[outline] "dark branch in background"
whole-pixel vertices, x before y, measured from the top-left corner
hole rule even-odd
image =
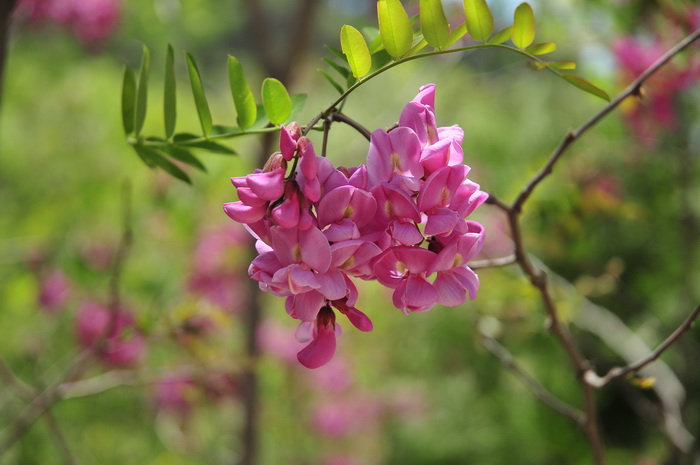
[[[59,424],[52,411],[49,408],[44,415],[50,431],[53,436],[57,446],[63,457],[64,461],[67,465],[77,465],[77,462],[64,436]]]
[[[11,18],[14,7],[16,3],[16,0],[0,0],[0,109],[2,108],[4,76],[5,65],[7,58],[10,27]]]
[[[668,349],[679,340],[684,333],[691,329],[700,312],[700,303],[691,313],[680,326],[675,329],[652,353],[636,362],[623,367],[618,367],[612,368],[605,376],[600,377],[590,370],[585,373],[585,380],[590,384],[596,387],[602,387],[613,381],[617,380],[637,372],[656,360]]]
[[[297,65],[302,62],[308,50],[309,40],[314,28],[317,11],[321,0],[298,0],[292,7],[292,11],[296,11],[297,15],[294,22],[285,21],[289,28],[289,34],[277,43],[287,44],[287,49],[276,55],[271,43],[269,19],[275,16],[266,12],[263,0],[245,0],[244,5],[249,17],[249,26],[248,33],[251,38],[259,63],[265,75],[277,78],[290,88]],[[258,329],[262,318],[261,295],[257,282],[250,279],[248,304],[243,316],[246,336],[245,347],[248,362],[241,377],[242,385],[242,400],[244,415],[244,423],[241,435],[241,457],[238,465],[255,465],[258,461],[258,440],[259,430],[258,419],[259,403],[258,380],[256,369],[260,351],[257,339]],[[272,134],[264,134],[257,158],[257,166],[263,166],[272,150],[275,139]],[[255,253],[254,241],[251,239],[250,252]]]
[[[353,119],[340,112],[334,112],[328,117],[332,121],[336,121],[345,123],[352,127],[362,135],[365,139],[370,140],[371,134],[366,128]]]
[[[520,217],[525,203],[539,184],[552,172],[554,167],[573,143],[619,105],[623,100],[632,95],[638,95],[644,82],[667,63],[676,55],[686,48],[700,37],[700,28],[676,45],[660,58],[606,106],[575,131],[570,131],[551,155],[544,167],[527,183],[513,203],[508,205],[494,196],[489,197],[488,203],[495,206],[506,213],[515,246],[515,260],[530,281],[539,291],[549,317],[549,327],[564,348],[572,365],[583,394],[585,415],[582,427],[588,438],[596,465],[604,465],[603,447],[597,422],[597,414],[593,389],[598,386],[591,383],[589,379],[594,375],[587,361],[576,346],[568,330],[559,319],[557,307],[551,294],[544,271],[537,269],[527,256],[520,227]],[[699,306],[678,329],[650,356],[626,368],[607,375],[601,385],[605,385],[609,380],[605,379],[609,376],[613,379],[635,371],[657,359],[660,354],[677,341],[680,336],[690,327],[700,311]]]
[[[579,427],[583,427],[585,422],[585,414],[577,408],[573,407],[554,396],[533,377],[524,371],[515,361],[513,357],[508,350],[504,347],[493,337],[481,331],[480,335],[483,345],[509,370],[532,392],[535,397],[543,403],[559,413],[573,420]]]

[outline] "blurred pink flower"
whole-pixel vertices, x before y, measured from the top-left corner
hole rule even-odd
[[[159,410],[175,412],[182,414],[188,413],[192,407],[193,396],[194,392],[194,383],[190,376],[176,373],[162,375],[154,384],[153,400],[155,408]]]
[[[76,324],[76,333],[79,343],[83,348],[93,350],[98,358],[108,365],[115,366],[126,366],[138,364],[145,354],[146,348],[145,339],[136,326],[133,314],[123,309],[112,311],[106,307],[94,302],[86,302],[79,311]]]
[[[54,270],[41,279],[38,300],[39,305],[45,310],[49,312],[53,312],[61,308],[69,296],[70,290],[70,284],[65,274],[60,270]]]
[[[318,404],[314,411],[312,423],[315,429],[322,434],[333,437],[349,436],[362,431],[372,430],[383,413],[380,403],[370,397],[359,395],[355,397],[345,397],[341,399],[331,399]]]

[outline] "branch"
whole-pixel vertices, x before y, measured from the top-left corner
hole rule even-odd
[[[642,84],[675,56],[700,38],[700,28],[692,33],[668,51],[646,70],[634,81],[630,84],[606,106],[576,130],[568,133],[561,142],[540,172],[528,183],[515,200],[512,207],[516,212],[520,212],[525,202],[540,182],[551,173],[555,165],[570,145],[595,125],[629,96],[639,94]]]
[[[515,254],[511,254],[506,256],[497,258],[478,260],[471,261],[468,266],[473,269],[481,269],[485,268],[498,267],[510,265],[516,263],[516,258]]]
[[[584,427],[586,415],[578,409],[562,401],[553,395],[534,378],[524,371],[515,361],[511,353],[494,338],[480,331],[481,341],[487,349],[528,388],[531,390],[535,397],[543,403],[559,413],[573,420],[580,427]]]
[[[330,119],[333,121],[338,121],[347,124],[353,128],[369,141],[370,141],[371,137],[371,132],[355,120],[340,112],[335,112],[330,115]]]
[[[605,376],[601,377],[597,376],[593,370],[587,370],[584,377],[586,382],[597,388],[603,387],[611,382],[622,378],[630,374],[635,373],[656,360],[668,349],[678,341],[684,333],[691,329],[700,312],[700,303],[690,314],[683,323],[679,326],[652,352],[648,356],[644,357],[636,362],[629,364],[624,367],[617,367],[610,369]]]

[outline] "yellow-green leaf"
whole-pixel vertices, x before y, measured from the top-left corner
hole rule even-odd
[[[243,129],[247,129],[253,125],[257,118],[257,107],[252,92],[240,63],[235,57],[229,55],[228,62],[228,74],[231,91],[237,113],[237,118],[239,126]]]
[[[526,48],[525,51],[533,55],[541,55],[550,53],[555,51],[557,47],[555,43],[551,42],[544,42],[542,43],[535,44]]]
[[[124,131],[127,136],[133,133],[134,129],[136,101],[136,83],[134,75],[130,68],[127,66],[124,74],[122,90],[122,120]]]
[[[533,42],[535,35],[535,24],[534,13],[531,7],[528,3],[521,3],[516,9],[514,15],[514,21],[512,35],[512,41],[518,48],[523,49],[527,48]]]
[[[450,38],[450,32],[448,23],[443,9],[441,0],[420,0],[420,17],[421,27],[424,37],[428,44],[438,49],[444,48]]]
[[[510,39],[512,35],[512,26],[508,26],[495,34],[487,41],[487,44],[495,45],[503,43]]]
[[[342,51],[347,58],[352,73],[355,78],[360,78],[366,75],[369,71],[371,67],[371,56],[366,42],[360,31],[349,25],[344,25],[341,29],[341,47]]]
[[[150,72],[150,50],[145,46],[143,46],[143,53],[136,100],[135,119],[135,126],[134,130],[136,135],[139,135],[144,123],[147,109],[148,91],[148,84]]]
[[[464,5],[466,18],[467,32],[476,40],[484,42],[489,37],[493,30],[493,15],[488,5],[485,0],[464,0]]]
[[[467,27],[466,22],[461,24],[456,28],[452,31],[448,39],[443,48],[447,48],[453,45],[467,33]]]
[[[550,66],[557,69],[570,70],[576,69],[576,63],[572,61],[559,61],[555,62],[551,62],[547,64]]]
[[[172,45],[168,45],[166,59],[164,90],[164,115],[165,135],[166,139],[170,138],[174,132],[176,121],[177,112],[176,109],[176,84],[174,68],[174,53]]]
[[[262,97],[262,102],[265,112],[272,124],[279,125],[285,122],[291,113],[292,109],[292,104],[291,99],[285,87],[279,80],[272,78],[267,78],[263,81],[261,93]]]
[[[212,130],[212,120],[211,115],[206,97],[201,80],[201,77],[194,57],[190,53],[185,52],[188,71],[195,104],[203,133],[206,138]]]
[[[377,3],[377,10],[380,34],[386,51],[394,58],[398,59],[404,55],[412,46],[413,38],[413,33],[410,20],[404,8],[399,0],[379,0]]]
[[[610,102],[610,96],[604,91],[583,78],[567,73],[563,73],[561,76],[567,81],[573,85],[589,93]]]

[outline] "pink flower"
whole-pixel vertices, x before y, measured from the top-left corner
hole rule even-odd
[[[63,272],[59,270],[54,270],[42,279],[40,283],[40,289],[38,299],[39,305],[45,310],[49,312],[54,312],[63,306],[69,296],[70,290],[70,284],[67,278]]]
[[[155,406],[158,410],[170,411],[182,414],[187,414],[191,410],[193,402],[193,397],[195,393],[195,384],[189,375],[173,373],[164,375],[157,380],[154,385],[153,399]]]
[[[123,309],[112,310],[94,302],[87,302],[81,308],[77,316],[76,331],[78,341],[83,348],[93,350],[98,358],[108,365],[115,366],[124,366],[135,365],[143,358],[146,348],[146,341],[136,327],[133,314]]]

